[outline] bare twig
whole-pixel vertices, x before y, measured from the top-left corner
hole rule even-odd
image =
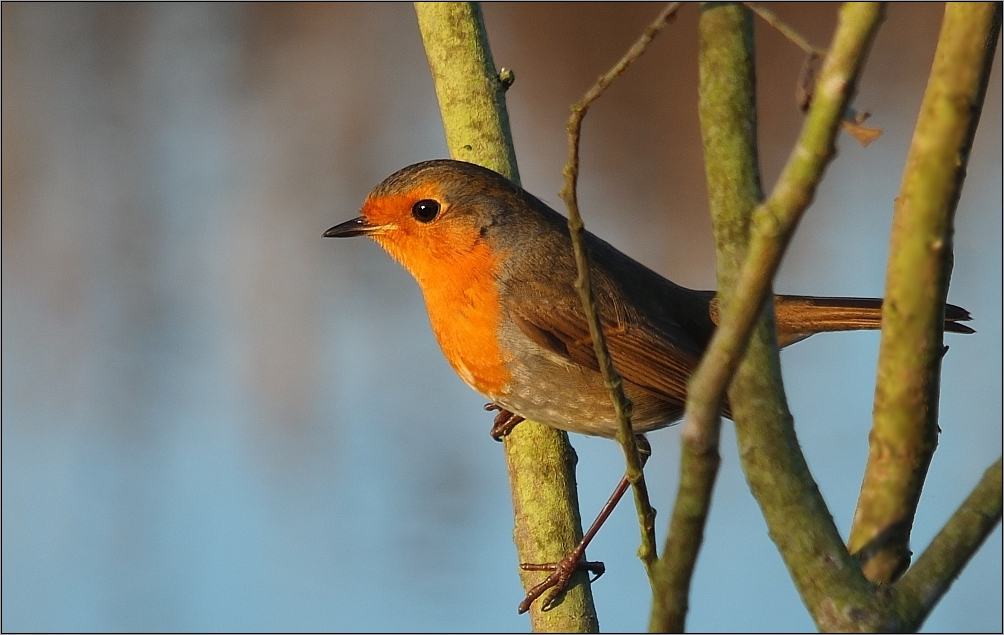
[[[624,56],[588,91],[581,101],[574,105],[567,127],[569,135],[569,157],[564,170],[565,181],[561,193],[569,214],[568,224],[579,274],[576,284],[586,314],[598,361],[619,422],[617,438],[624,451],[627,464],[627,476],[632,484],[641,527],[642,543],[639,553],[651,580],[653,573],[652,569],[657,557],[654,523],[655,513],[650,504],[637,443],[631,423],[632,405],[624,390],[621,378],[613,366],[602,330],[599,313],[594,297],[584,237],[584,227],[578,207],[576,190],[578,177],[579,149],[582,121],[590,106],[627,67],[644,52],[649,43],[673,18],[680,5],[675,2],[667,5]]]
[[[796,88],[796,103],[803,112],[807,111],[815,88],[816,72],[827,51],[812,45],[794,29],[769,10],[753,3],[748,2],[744,4],[804,52],[806,56]],[[856,111],[849,106],[842,122],[843,129],[860,143],[861,147],[866,147],[882,135],[882,130],[874,127],[864,126],[863,122],[869,117],[869,113]]]
[[[823,57],[826,53],[826,49],[821,49],[812,45],[793,28],[788,25],[768,9],[750,2],[745,2],[744,4],[761,18],[777,30],[790,41],[805,52],[809,56],[814,56]]]

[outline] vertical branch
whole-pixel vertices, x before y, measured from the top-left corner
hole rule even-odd
[[[488,167],[519,183],[519,178],[504,99],[506,83],[500,80],[492,60],[480,7],[475,3],[419,3],[415,4],[419,25],[435,83],[451,156]],[[515,517],[514,537],[520,562],[556,562],[572,551],[582,536],[574,474],[575,456],[565,433],[525,420],[504,439]],[[586,573],[580,572],[559,603],[544,612],[538,602],[530,610],[532,628],[538,632],[596,632],[598,624]],[[524,588],[533,587],[532,572],[521,572]]]
[[[874,582],[892,582],[910,563],[909,537],[923,484],[938,440],[938,409],[945,306],[953,260],[953,219],[967,169],[969,153],[980,116],[1001,23],[1000,3],[948,3],[932,68],[895,205],[882,318],[882,333],[869,456],[848,546],[861,557],[866,576]]]
[[[727,307],[746,252],[750,216],[762,197],[756,137],[755,69],[752,14],[739,4],[707,4],[702,7],[699,26],[699,107],[710,207],[716,241],[719,307]],[[681,473],[678,493],[663,554],[658,564],[650,631],[679,632],[684,631],[691,578],[700,548],[720,460],[718,450],[721,419],[716,416],[703,428],[690,428],[681,437]]]
[[[455,2],[451,3],[415,2],[415,8],[443,119],[447,142],[452,158],[482,165],[500,173],[518,185],[520,181],[505,100],[506,83],[501,80],[494,64],[481,11],[477,3]]]

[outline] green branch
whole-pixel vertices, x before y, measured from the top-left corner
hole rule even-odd
[[[504,95],[512,80],[502,81],[494,65],[480,8],[477,3],[455,3],[415,2],[415,8],[443,119],[447,142],[452,158],[482,165],[500,173],[518,185],[520,181]]]
[[[921,107],[894,213],[882,319],[882,333],[869,456],[849,542],[850,550],[858,552],[868,579],[884,583],[894,581],[910,563],[909,537],[926,475],[938,440],[938,411],[945,308],[953,260],[954,215],[965,177],[970,150],[980,116],[1000,28],[1001,10],[1000,3],[948,3],[930,76]]]
[[[508,83],[500,79],[492,60],[481,11],[477,3],[415,3],[416,13],[436,87],[451,156],[488,167],[519,183],[519,178],[504,99]],[[574,474],[575,456],[565,433],[525,420],[504,439],[515,517],[514,539],[521,562],[557,562],[574,549],[582,536]],[[598,624],[586,573],[577,573],[561,601],[544,612],[537,602],[530,611],[532,629],[538,632],[596,632]],[[529,590],[534,584],[534,573],[520,571],[524,587]]]

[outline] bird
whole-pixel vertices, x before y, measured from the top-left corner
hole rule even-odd
[[[607,387],[603,383],[584,312],[575,285],[577,271],[565,217],[501,175],[473,163],[442,159],[422,162],[401,169],[376,186],[366,198],[359,217],[326,230],[324,237],[370,236],[415,278],[421,289],[434,334],[448,362],[466,384],[506,411],[565,431],[614,438],[618,425]],[[635,432],[644,433],[673,424],[682,417],[688,383],[714,331],[719,312],[714,291],[692,290],[675,284],[586,231],[595,296],[610,354],[633,404],[632,422]],[[778,340],[781,348],[820,332],[881,328],[881,299],[775,295]],[[975,332],[961,322],[972,318],[963,308],[947,304],[945,331],[963,333]]]
[[[323,237],[369,236],[414,277],[422,291],[432,329],[446,359],[464,382],[491,402],[485,407],[500,410],[491,433],[498,438],[524,418],[570,432],[612,438],[617,434],[618,420],[600,371],[585,313],[574,284],[578,274],[566,218],[504,176],[475,164],[443,158],[408,165],[376,185],[365,199],[358,217],[328,229]],[[717,326],[718,306],[715,291],[689,289],[668,280],[589,232],[584,232],[595,296],[610,355],[633,407],[633,432],[642,434],[671,425],[682,418],[690,379]],[[882,299],[774,295],[778,342],[782,348],[820,332],[881,328]],[[964,323],[972,318],[964,308],[946,304],[944,329],[948,332],[973,333]],[[576,565],[584,554],[583,543],[565,564]],[[722,414],[732,416],[726,398]]]

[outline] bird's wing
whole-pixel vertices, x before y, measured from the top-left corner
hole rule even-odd
[[[608,347],[616,369],[625,380],[659,396],[667,401],[683,404],[685,400],[687,383],[700,358],[701,348],[680,328],[671,328],[672,332],[658,331],[639,318],[606,303],[609,310],[601,312],[601,320]],[[510,312],[513,321],[523,334],[542,347],[582,366],[600,370],[584,312],[575,297],[569,304],[522,306]]]

